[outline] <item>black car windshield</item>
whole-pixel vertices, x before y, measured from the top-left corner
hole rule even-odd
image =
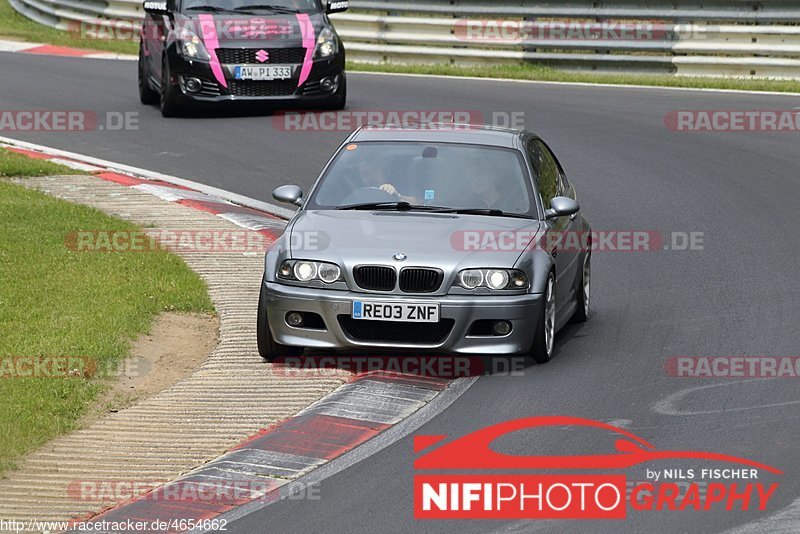
[[[373,204],[378,208],[399,210],[434,208],[457,210],[477,210],[476,215],[498,215],[498,211],[510,215],[537,216],[530,182],[523,159],[518,151],[511,149],[451,143],[388,142],[349,143],[336,157],[327,170],[310,198],[307,209],[349,209],[368,208]]]
[[[259,14],[271,13],[280,14],[303,13],[315,13],[321,11],[321,5],[318,0],[183,0],[182,9],[189,12],[225,12],[240,13],[255,12]]]

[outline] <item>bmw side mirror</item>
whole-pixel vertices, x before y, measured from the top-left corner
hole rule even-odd
[[[550,203],[550,209],[547,210],[545,214],[547,219],[551,219],[564,216],[571,216],[577,214],[580,210],[579,204],[573,199],[566,197],[554,197]]]
[[[143,3],[143,8],[146,13],[155,14],[167,14],[169,11],[170,5],[169,6],[167,0],[148,0]],[[173,3],[171,1],[169,4]]]
[[[273,198],[278,201],[286,204],[290,204],[298,206],[301,206],[303,202],[303,191],[299,186],[293,185],[285,185],[280,187],[279,187],[273,191]]]
[[[329,14],[338,13],[346,11],[349,9],[349,0],[335,0],[331,1],[329,0],[326,4],[326,13]]]

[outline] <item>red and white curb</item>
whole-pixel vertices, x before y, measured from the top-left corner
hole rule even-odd
[[[253,502],[270,503],[287,496],[283,489],[307,473],[341,456],[404,420],[426,405],[450,384],[451,380],[374,372],[361,375],[294,416],[250,438],[220,457],[179,478],[144,495],[133,501],[102,513],[87,521],[94,524],[139,521],[150,524],[154,521],[170,521],[178,518],[189,524],[210,520]]]
[[[99,52],[96,50],[92,50],[36,43],[14,41],[4,40],[0,40],[0,52],[10,52],[62,57],[73,57],[93,59],[134,60],[138,59],[137,55],[110,53],[112,52]]]
[[[272,240],[281,234],[291,211],[250,199],[248,203],[262,207],[262,209],[242,205],[245,198],[198,184],[190,181],[115,164],[76,154],[66,153],[53,149],[0,137],[0,146],[10,151],[32,158],[45,160],[87,173],[97,178],[133,188],[155,195],[162,199],[216,215],[243,228],[258,232]],[[263,206],[268,206],[273,213],[265,212]],[[118,170],[125,167],[127,172]],[[206,192],[197,189],[211,190]]]

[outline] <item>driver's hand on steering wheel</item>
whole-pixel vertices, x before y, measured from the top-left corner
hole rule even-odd
[[[394,185],[390,184],[382,184],[379,189],[384,192],[388,194],[396,197],[399,201],[403,202],[407,202],[411,204],[416,204],[417,202],[416,198],[412,196],[405,196],[401,194]]]
[[[399,197],[401,196],[399,192],[394,185],[388,183],[386,184],[381,185],[379,189],[386,193],[390,195]]]

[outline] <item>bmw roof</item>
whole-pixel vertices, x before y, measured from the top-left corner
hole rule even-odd
[[[482,125],[451,123],[424,123],[416,124],[373,126],[364,126],[354,132],[348,140],[354,142],[387,141],[460,143],[509,148],[516,148],[520,145],[517,140],[525,131],[521,130]]]

